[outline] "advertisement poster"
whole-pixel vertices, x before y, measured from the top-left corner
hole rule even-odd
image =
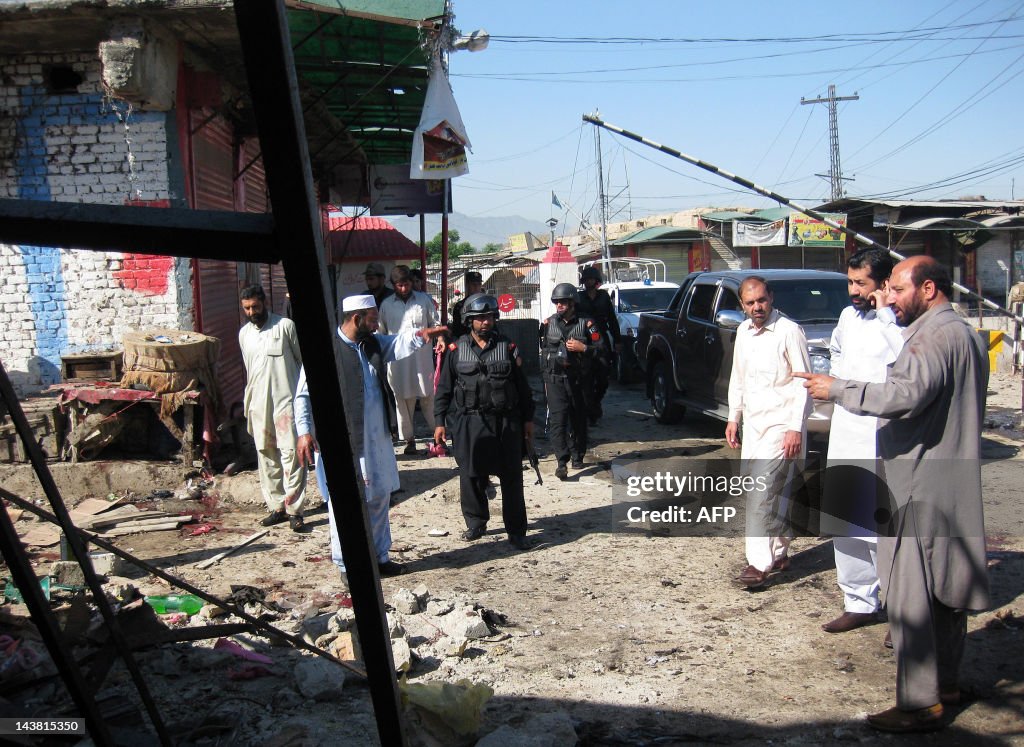
[[[837,230],[822,222],[801,213],[794,213],[789,216],[790,225],[788,245],[792,247],[810,247],[843,248],[845,244],[845,233]],[[846,226],[847,214],[824,213],[827,218],[840,225]]]
[[[785,218],[771,223],[756,223],[736,220],[732,222],[733,230],[733,246],[762,246],[777,245],[784,246],[786,242]]]

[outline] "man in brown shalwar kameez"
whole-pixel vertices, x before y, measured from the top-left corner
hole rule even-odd
[[[980,442],[988,374],[988,359],[974,330],[954,312],[948,300],[952,289],[947,271],[928,256],[915,256],[896,265],[889,283],[889,301],[904,332],[904,346],[883,383],[849,381],[816,374],[800,374],[814,398],[834,401],[852,413],[889,419],[877,431],[878,452],[897,515],[879,518],[878,568],[887,607],[897,665],[897,706],[868,717],[868,723],[879,730],[895,732],[929,731],[945,726],[943,706],[960,703],[958,673],[966,635],[966,610],[984,610],[989,604],[980,473]]]

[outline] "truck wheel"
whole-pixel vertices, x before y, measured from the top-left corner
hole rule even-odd
[[[663,361],[656,364],[652,373],[652,394],[651,401],[654,414],[658,423],[665,424],[672,424],[680,421],[684,415],[686,409],[674,402],[677,391],[673,381],[667,364]]]

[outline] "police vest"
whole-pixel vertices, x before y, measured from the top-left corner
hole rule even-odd
[[[456,406],[466,411],[477,411],[485,414],[506,415],[517,412],[518,394],[513,377],[513,368],[516,364],[510,342],[504,339],[498,339],[490,349],[478,354],[479,346],[467,335],[460,338],[456,346],[456,359],[457,383],[454,395]]]
[[[584,341],[590,339],[596,342],[601,337],[593,328],[593,321],[578,316],[572,324],[563,333],[559,318],[552,316],[548,322],[546,334],[543,340],[542,357],[544,371],[551,374],[562,376],[566,375],[570,370],[582,368],[588,369],[590,362],[585,354],[570,354],[565,345],[566,340],[573,339]]]

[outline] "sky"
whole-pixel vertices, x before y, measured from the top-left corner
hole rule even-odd
[[[480,52],[456,51],[449,58],[450,81],[472,144],[468,174],[453,180],[454,210],[470,216],[522,216],[532,220],[559,219],[559,231],[576,232],[580,216],[599,222],[596,127],[582,122],[582,114],[598,112],[608,122],[757,182],[788,198],[813,206],[831,195],[828,105],[801,104],[801,100],[827,96],[830,83],[839,95],[859,98],[838,103],[838,136],[847,196],[905,199],[949,199],[973,194],[1000,201],[1024,195],[1024,146],[1021,123],[1024,96],[1024,2],[974,0],[837,3],[805,2],[748,2],[528,0],[453,0],[454,25],[464,33],[483,28],[492,36],[488,48]],[[601,152],[611,222],[703,206],[776,207],[776,203],[708,172],[602,129]],[[553,191],[565,208],[551,204]]]

